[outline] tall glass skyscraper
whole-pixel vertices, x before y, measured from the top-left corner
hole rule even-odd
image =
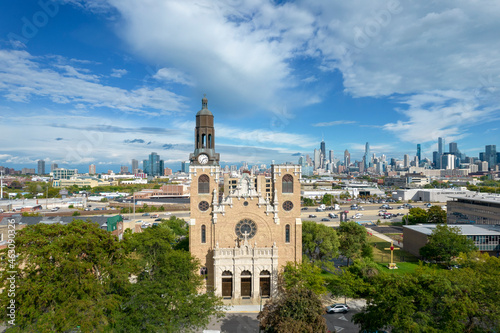
[[[145,160],[143,160],[143,166],[144,172],[150,176],[154,177],[155,176],[159,176],[163,175],[164,164],[164,160],[160,160],[160,156],[157,153],[153,152],[149,155],[149,159]]]
[[[370,149],[369,144],[367,141],[365,147],[364,161],[364,165],[365,171],[368,168],[371,161],[370,154]]]
[[[416,155],[418,158],[419,163],[422,159],[421,158],[421,144],[417,144],[417,151]]]

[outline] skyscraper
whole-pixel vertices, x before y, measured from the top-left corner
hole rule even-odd
[[[457,156],[459,155],[458,146],[456,142],[452,142],[450,143],[449,144],[449,151],[450,153],[455,155]]]
[[[438,139],[438,168],[441,169],[442,169],[442,158],[441,158],[444,153],[445,139],[444,139],[440,137]]]
[[[344,166],[345,166],[347,171],[349,170],[348,167],[349,169],[350,163],[350,154],[347,149],[346,149],[344,153]]]
[[[56,169],[58,168],[58,164],[56,163],[52,163],[51,166],[51,172],[52,172]]]
[[[422,161],[421,154],[421,144],[417,144],[417,151],[416,156],[418,157],[418,161]]]
[[[315,149],[314,152],[314,170],[315,170],[321,167],[321,151],[317,149]]]
[[[370,149],[369,144],[367,141],[365,145],[364,163],[364,169],[367,170],[369,166],[371,160],[370,157]]]
[[[149,155],[149,160],[143,160],[143,162],[144,172],[150,176],[154,177],[163,175],[164,166],[164,162],[160,158],[160,157],[157,153],[153,152]]]
[[[499,164],[498,157],[496,150],[496,145],[486,145],[485,147],[485,151],[482,155],[482,159],[480,160],[488,162],[489,166],[491,170],[498,162]]]
[[[96,174],[96,168],[95,164],[91,164],[90,166],[89,164],[89,175],[92,175]]]
[[[38,170],[37,174],[39,175],[41,175],[45,174],[45,161],[43,160],[39,160],[37,164],[37,172]]]
[[[408,168],[410,165],[409,155],[407,154],[405,154],[404,157],[404,168]]]
[[[320,146],[321,157],[320,158],[321,164],[321,168],[325,168],[326,156],[326,145],[324,141],[325,140],[322,140]]]
[[[334,152],[333,150],[329,150],[329,161],[330,163],[334,163]]]
[[[139,167],[138,166],[138,161],[136,159],[132,159],[131,163],[132,167],[132,173],[136,173],[136,171]]]

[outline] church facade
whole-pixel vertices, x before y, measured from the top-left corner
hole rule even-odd
[[[302,226],[300,216],[300,182],[301,170],[299,165],[272,165],[270,175],[255,175],[246,173],[234,178],[227,174],[222,174],[219,165],[219,154],[215,152],[215,139],[214,118],[207,106],[207,98],[202,98],[202,109],[196,114],[195,143],[194,153],[190,154],[190,175],[191,179],[190,196],[190,251],[202,264],[201,274],[205,276],[206,290],[213,290],[217,295],[235,302],[242,299],[250,299],[257,300],[261,297],[272,297],[276,292],[279,272],[287,262],[301,262],[302,254]]]

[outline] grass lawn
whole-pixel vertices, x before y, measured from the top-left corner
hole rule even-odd
[[[373,247],[374,261],[382,263],[390,263],[390,256],[391,250],[384,250],[390,247],[390,243],[375,236],[368,236],[368,241]],[[418,263],[418,258],[408,252],[401,249],[394,251],[394,260],[396,263],[400,262],[404,257],[404,261],[409,262],[413,262]]]
[[[419,265],[418,263],[408,262],[400,262],[402,263],[397,263],[397,265],[398,269],[392,270],[387,269],[387,264],[376,263],[379,267],[379,271],[391,274],[397,274],[412,273]]]

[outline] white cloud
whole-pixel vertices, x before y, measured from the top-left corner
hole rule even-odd
[[[122,76],[127,74],[129,72],[125,69],[114,69],[113,67],[111,75],[110,76],[118,78],[121,78]]]
[[[356,123],[356,121],[342,120],[336,120],[338,121],[324,122],[316,123],[311,126],[320,127],[332,126],[348,124],[352,124]]]
[[[186,75],[181,71],[174,68],[162,68],[157,71],[157,73],[152,77],[158,80],[163,81],[178,83],[185,85],[192,86],[194,85],[191,78]]]
[[[81,69],[79,70],[69,65],[58,65],[52,66],[43,64],[40,59],[35,58],[25,51],[14,51],[0,50],[0,90],[8,100],[19,102],[28,102],[35,96],[49,98],[52,102],[61,104],[78,103],[93,107],[106,107],[128,112],[135,112],[153,115],[166,114],[170,112],[183,110],[185,98],[164,89],[143,87],[132,90],[127,90],[98,83],[98,76],[89,74],[83,74]],[[62,73],[55,69],[61,69]]]

